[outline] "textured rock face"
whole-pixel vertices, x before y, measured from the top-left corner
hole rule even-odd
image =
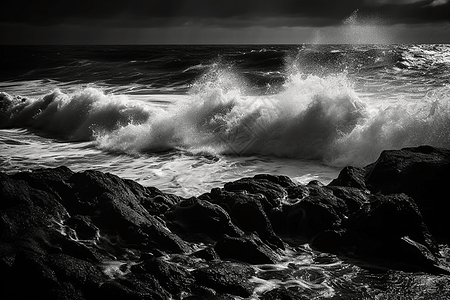
[[[242,236],[243,232],[231,222],[231,220],[229,216],[223,208],[206,200],[202,200],[195,198],[185,200],[181,201],[164,214],[169,221],[173,230],[178,232],[188,238],[190,237],[196,240],[204,241],[210,239],[214,241],[219,239],[224,234],[236,237]]]
[[[251,296],[253,291],[253,286],[248,281],[255,273],[254,269],[247,265],[238,263],[224,262],[216,262],[218,263],[213,263],[209,266],[205,268],[201,268],[193,272],[193,274],[199,284],[212,288],[220,292],[230,293],[238,296],[247,297]]]
[[[353,166],[348,166],[344,168],[343,168],[340,173],[338,177],[331,182],[330,185],[340,186],[353,187],[360,189],[366,189],[365,178],[365,169],[361,168],[351,167]]]
[[[449,274],[437,243],[448,243],[450,223],[447,214],[449,203],[445,190],[450,180],[450,151],[425,146],[394,151],[385,151],[376,162],[364,168],[345,167],[338,178],[328,186],[313,182],[307,185],[296,184],[287,177],[264,174],[228,183],[205,194],[187,199],[164,193],[156,188],[143,186],[110,174],[94,171],[75,173],[65,167],[38,170],[10,175],[0,173],[0,289],[7,299],[95,299],[106,297],[114,299],[231,299],[235,296],[250,297],[255,287],[250,279],[256,274],[253,265],[278,263],[283,250],[306,243],[318,251],[333,253],[363,266],[380,269],[395,269]],[[266,292],[265,299],[296,298],[288,288]]]
[[[443,242],[450,242],[450,237],[447,230],[450,228],[450,218],[447,217],[447,213],[450,209],[450,198],[448,194],[447,187],[450,182],[450,150],[446,149],[440,149],[427,146],[422,146],[417,148],[410,148],[394,151],[384,151],[376,162],[366,168],[366,186],[374,193],[379,192],[383,194],[404,193],[414,199],[431,231],[437,239]]]
[[[392,194],[387,196],[381,195],[370,195],[369,201],[365,207],[349,217],[338,230],[323,231],[314,237],[311,243],[313,248],[338,254],[361,261],[362,265],[377,265],[381,268],[391,268],[409,270],[425,270],[431,272],[440,272],[437,256],[439,256],[437,244],[429,232],[417,207],[411,198],[403,194]]]
[[[128,182],[113,175],[96,172],[73,173],[68,168],[63,168],[40,170],[29,173],[21,173],[11,176],[0,174],[0,192],[2,196],[0,218],[1,255],[5,262],[1,267],[2,274],[13,274],[3,281],[5,291],[13,295],[31,293],[31,298],[37,295],[51,299],[61,294],[70,299],[75,295],[90,298],[107,278],[99,264],[116,256],[124,256],[124,245],[133,244],[136,252],[160,249],[165,251],[182,253],[191,249],[188,244],[166,228],[165,224],[149,213],[140,203],[138,198],[146,188],[138,186],[139,190],[133,189],[137,185],[127,185]],[[33,285],[32,289],[20,289],[24,281]],[[100,235],[115,237],[109,240],[99,239]],[[89,247],[81,240],[90,240],[94,247]],[[31,277],[27,281],[25,275]]]
[[[224,235],[215,245],[215,249],[218,255],[223,259],[228,259],[235,260],[252,264],[268,264],[275,263],[279,260],[277,254],[269,247],[260,240],[258,236],[254,235],[250,235],[243,237],[235,238]]]

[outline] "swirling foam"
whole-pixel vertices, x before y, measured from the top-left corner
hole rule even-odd
[[[0,127],[28,127],[44,130],[72,140],[95,140],[101,149],[135,154],[175,149],[181,149],[196,153],[243,155],[265,155],[320,160],[332,166],[353,165],[364,165],[374,160],[382,150],[427,144],[450,148],[450,86],[437,88],[420,102],[406,102],[392,106],[383,106],[374,99],[361,99],[344,74],[321,77],[297,73],[288,77],[281,91],[275,94],[253,96],[248,93],[244,81],[229,68],[214,67],[194,84],[189,96],[178,100],[163,108],[146,101],[134,101],[124,95],[120,96],[112,95],[95,88],[86,88],[69,95],[57,90],[39,99],[14,97],[4,93],[0,94]]]

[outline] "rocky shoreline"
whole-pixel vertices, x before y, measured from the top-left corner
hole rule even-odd
[[[43,169],[7,175],[0,172],[0,281],[3,299],[164,299],[221,299],[250,298],[255,296],[255,266],[279,264],[285,252],[306,244],[312,251],[332,254],[349,263],[374,272],[394,270],[432,274],[450,279],[450,256],[447,249],[450,244],[449,219],[450,204],[447,187],[450,182],[450,150],[424,146],[414,148],[384,151],[377,161],[363,168],[347,167],[327,186],[315,181],[305,185],[294,183],[289,177],[264,174],[231,182],[197,197],[185,198],[163,192],[154,187],[144,187],[133,181],[97,171],[73,172],[68,168]],[[262,299],[299,299],[287,289],[268,289],[257,295]]]

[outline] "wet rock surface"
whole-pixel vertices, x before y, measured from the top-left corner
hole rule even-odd
[[[326,277],[317,271],[300,271],[301,265],[286,262],[286,255],[309,253],[330,253],[351,264],[379,272],[397,270],[439,275],[442,281],[449,276],[449,251],[442,251],[450,242],[448,213],[450,204],[446,190],[450,177],[450,150],[423,146],[383,152],[378,160],[365,168],[346,167],[327,187],[315,181],[305,185],[295,183],[286,176],[262,174],[228,183],[205,194],[186,199],[109,174],[96,171],[73,172],[66,167],[43,169],[9,175],[0,173],[0,290],[4,299],[95,299],[107,297],[115,299],[225,299],[259,297],[263,299],[298,299],[300,295],[287,284],[281,285],[282,271],[311,281],[310,291]],[[267,278],[274,278],[279,287],[263,284]],[[334,266],[335,262],[329,264],[322,262],[317,264]],[[271,276],[260,276],[262,270]]]

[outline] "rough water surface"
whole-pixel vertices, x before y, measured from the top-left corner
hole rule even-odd
[[[8,175],[64,165],[74,172],[96,170],[113,174],[176,196],[153,211],[156,215],[179,202],[189,207],[194,204],[177,199],[200,196],[244,178],[252,178],[259,174],[286,175],[298,186],[316,180],[329,185],[344,166],[363,167],[377,160],[383,150],[426,145],[450,148],[450,47],[446,45],[251,45],[206,46],[1,46],[0,91],[0,171]],[[400,270],[378,273],[357,263],[353,259],[310,248],[309,237],[276,251],[276,262],[269,256],[270,263],[252,265],[250,270],[239,265],[230,269],[247,274],[249,285],[238,291],[265,299],[298,298],[301,294],[306,298],[431,299],[437,295],[448,295],[448,277]],[[139,267],[153,288],[162,285],[167,292],[151,297],[165,299],[169,294],[184,299],[193,295],[151,279],[148,270],[154,264],[169,268],[188,282],[208,282],[209,269],[198,270],[207,265],[205,258],[194,258],[166,252],[152,254],[158,259],[147,267],[142,266],[148,249],[138,251],[121,238],[90,226],[82,217],[67,223],[67,214],[54,219],[51,227],[74,243],[58,242],[63,252],[72,247],[71,257],[83,250],[77,244],[100,252],[94,270],[83,262],[77,261],[101,282],[106,278],[117,280],[103,287],[102,294],[112,296],[118,290],[133,298],[123,287],[135,283],[143,294],[146,289],[134,275]],[[439,236],[439,253],[448,253],[438,222],[431,222],[436,212],[442,220],[444,210],[434,212],[432,205],[420,211],[430,230]],[[176,232],[189,240],[189,247],[179,240],[173,245],[191,254],[206,248],[214,237],[199,241]],[[279,247],[279,240],[271,234],[261,236],[259,229],[240,224],[230,232],[257,233],[263,244]],[[348,234],[339,232],[324,234],[315,244],[326,247],[328,239],[340,240],[341,251],[348,251]],[[297,203],[311,188],[296,190],[294,198],[280,198],[283,205],[299,205],[299,211],[310,209],[314,202]],[[67,262],[67,256],[58,256],[43,276],[51,281],[52,273],[64,272],[68,283],[75,274],[55,268]],[[4,254],[2,264],[4,268],[27,266],[31,260],[16,260],[14,254]],[[387,198],[382,201],[387,206],[373,207],[368,212],[388,211],[393,199],[410,204],[408,198]],[[259,243],[256,239],[231,236],[226,242],[253,246]],[[397,245],[420,248],[413,237],[406,236]],[[330,224],[336,225],[345,218],[328,214]],[[350,186],[360,188],[364,180],[351,177]],[[214,206],[218,217],[232,213],[224,208],[224,212]],[[350,177],[358,173],[357,169],[345,169]],[[149,216],[144,213],[132,221],[142,221]],[[275,190],[264,196],[280,193],[280,188],[270,185]],[[81,237],[75,226],[86,226]],[[78,290],[77,284],[68,285],[67,290]],[[235,209],[248,209],[243,201]],[[253,203],[260,201],[259,196],[251,196]],[[392,170],[382,176],[392,178]],[[225,266],[218,264],[215,269],[222,270]],[[171,231],[185,227],[178,224]],[[10,216],[2,220],[8,224]],[[286,216],[274,215],[281,220]]]

